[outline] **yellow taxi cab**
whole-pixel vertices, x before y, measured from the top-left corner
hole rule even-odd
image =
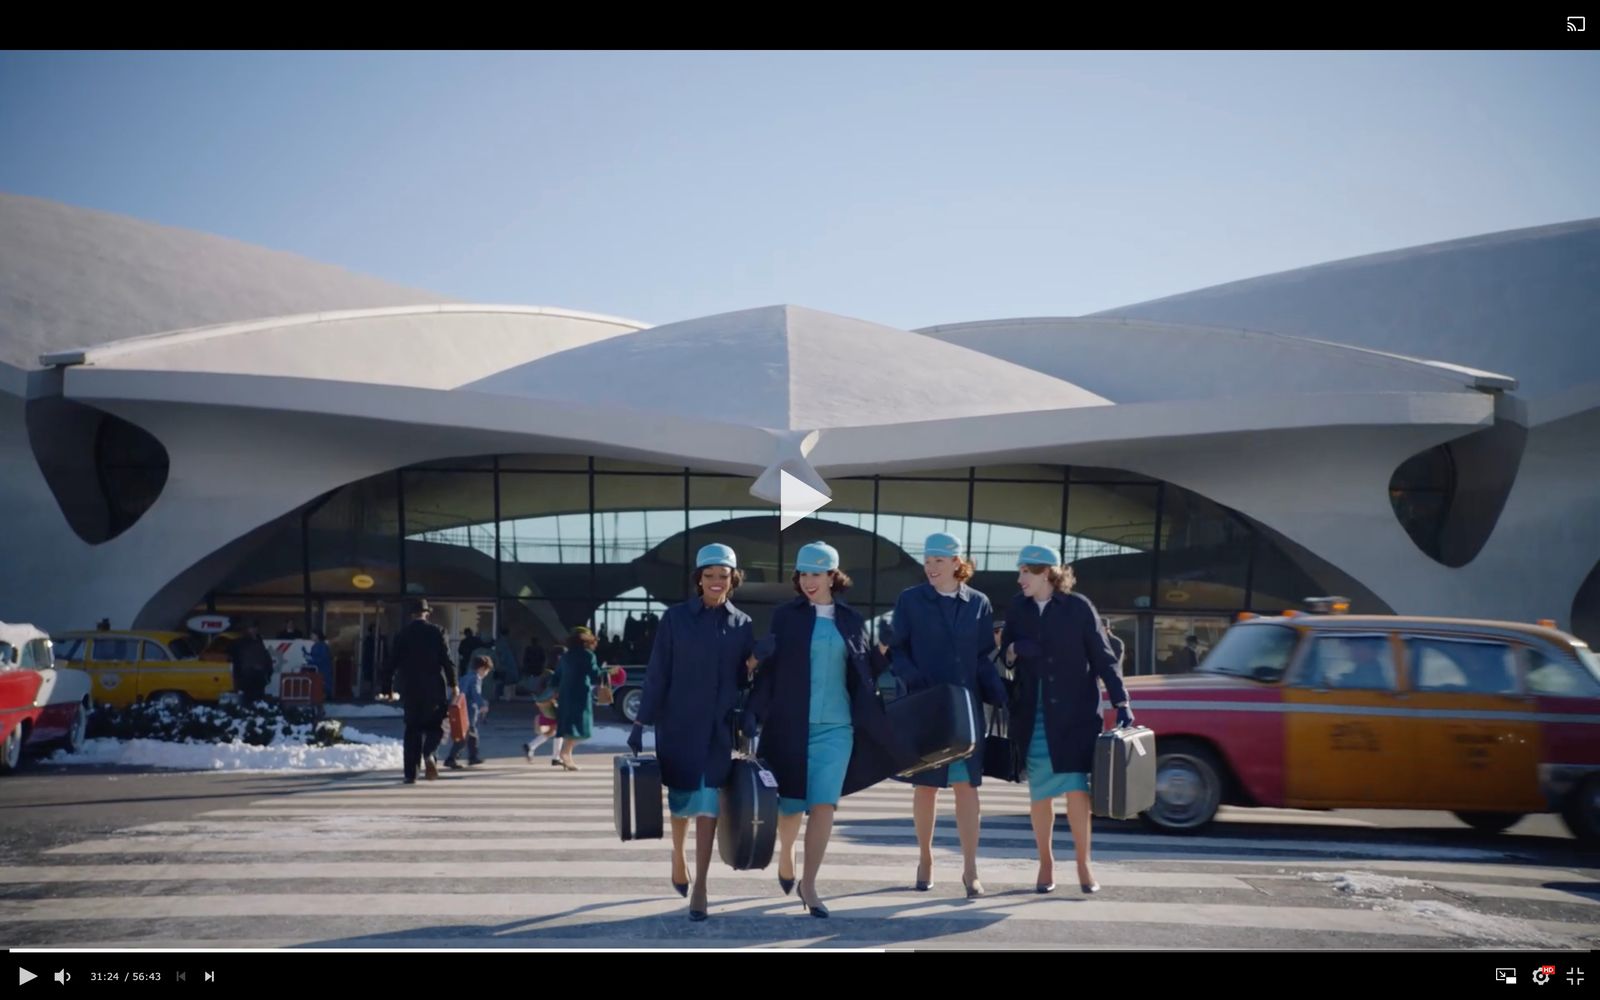
[[[163,631],[69,631],[56,639],[55,657],[91,674],[94,701],[121,709],[140,701],[164,701],[177,706],[198,702],[214,703],[234,689],[229,662],[199,659],[194,640],[186,633]]]
[[[1137,720],[1157,733],[1157,802],[1142,818],[1155,829],[1189,833],[1209,825],[1221,804],[1315,809],[1364,808],[1448,811],[1485,833],[1502,831],[1529,813],[1558,812],[1577,838],[1600,841],[1600,661],[1584,642],[1544,621],[1534,625],[1510,622],[1379,615],[1285,613],[1282,617],[1241,616],[1192,674],[1127,679]]]

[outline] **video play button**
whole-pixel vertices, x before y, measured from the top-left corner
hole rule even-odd
[[[27,983],[37,978],[36,975],[25,969],[19,967],[19,986]]]
[[[781,511],[780,530],[785,530],[807,517],[831,501],[831,499],[785,471],[780,470],[780,505]]]

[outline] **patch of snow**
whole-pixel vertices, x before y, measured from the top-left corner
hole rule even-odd
[[[401,769],[403,765],[403,744],[400,740],[364,736],[351,744],[323,747],[285,742],[264,747],[235,742],[224,744],[180,743],[141,739],[128,741],[109,739],[90,739],[78,755],[59,751],[47,760],[52,764],[74,766],[134,766],[186,771],[271,772],[323,771],[346,772]]]
[[[1583,928],[1575,927],[1571,936],[1549,931],[1515,918],[1479,913],[1438,901],[1393,901],[1380,907],[1384,911],[1412,918],[1439,935],[1468,939],[1479,944],[1485,944],[1570,949],[1588,949],[1594,944],[1575,933]]]
[[[1338,892],[1352,895],[1365,894],[1391,896],[1406,888],[1432,889],[1429,883],[1404,877],[1386,876],[1363,872],[1315,872],[1301,875],[1301,879],[1321,883],[1331,883]]]

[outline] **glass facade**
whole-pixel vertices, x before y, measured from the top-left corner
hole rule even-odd
[[[634,462],[566,456],[519,455],[463,458],[385,473],[335,490],[261,531],[261,543],[218,581],[204,608],[260,619],[270,635],[291,615],[302,628],[326,628],[336,653],[352,665],[350,686],[357,687],[363,639],[376,630],[379,642],[399,624],[399,604],[407,595],[426,595],[454,645],[468,626],[477,634],[505,629],[519,651],[535,640],[547,651],[581,623],[601,633],[616,662],[641,661],[654,618],[689,594],[694,551],[712,541],[735,547],[747,582],[734,598],[765,629],[773,607],[795,595],[790,581],[794,552],[805,542],[821,538],[836,547],[855,585],[846,598],[872,620],[888,614],[901,590],[922,582],[922,543],[934,531],[964,536],[978,571],[973,583],[1002,610],[1017,587],[1015,560],[1024,544],[1049,544],[1074,563],[1079,591],[1090,597],[1126,643],[1126,673],[1180,672],[1209,650],[1238,611],[1276,612],[1316,594],[1337,592],[1353,599],[1356,611],[1388,611],[1373,596],[1247,518],[1180,487],[1118,470],[1040,465],[981,467],[832,480],[833,501],[802,525],[781,533],[777,509],[751,495],[752,478]]]

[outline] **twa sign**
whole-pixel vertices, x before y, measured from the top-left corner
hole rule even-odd
[[[202,615],[189,618],[186,623],[187,627],[193,632],[210,635],[220,634],[227,631],[231,623],[228,617],[220,615]]]

